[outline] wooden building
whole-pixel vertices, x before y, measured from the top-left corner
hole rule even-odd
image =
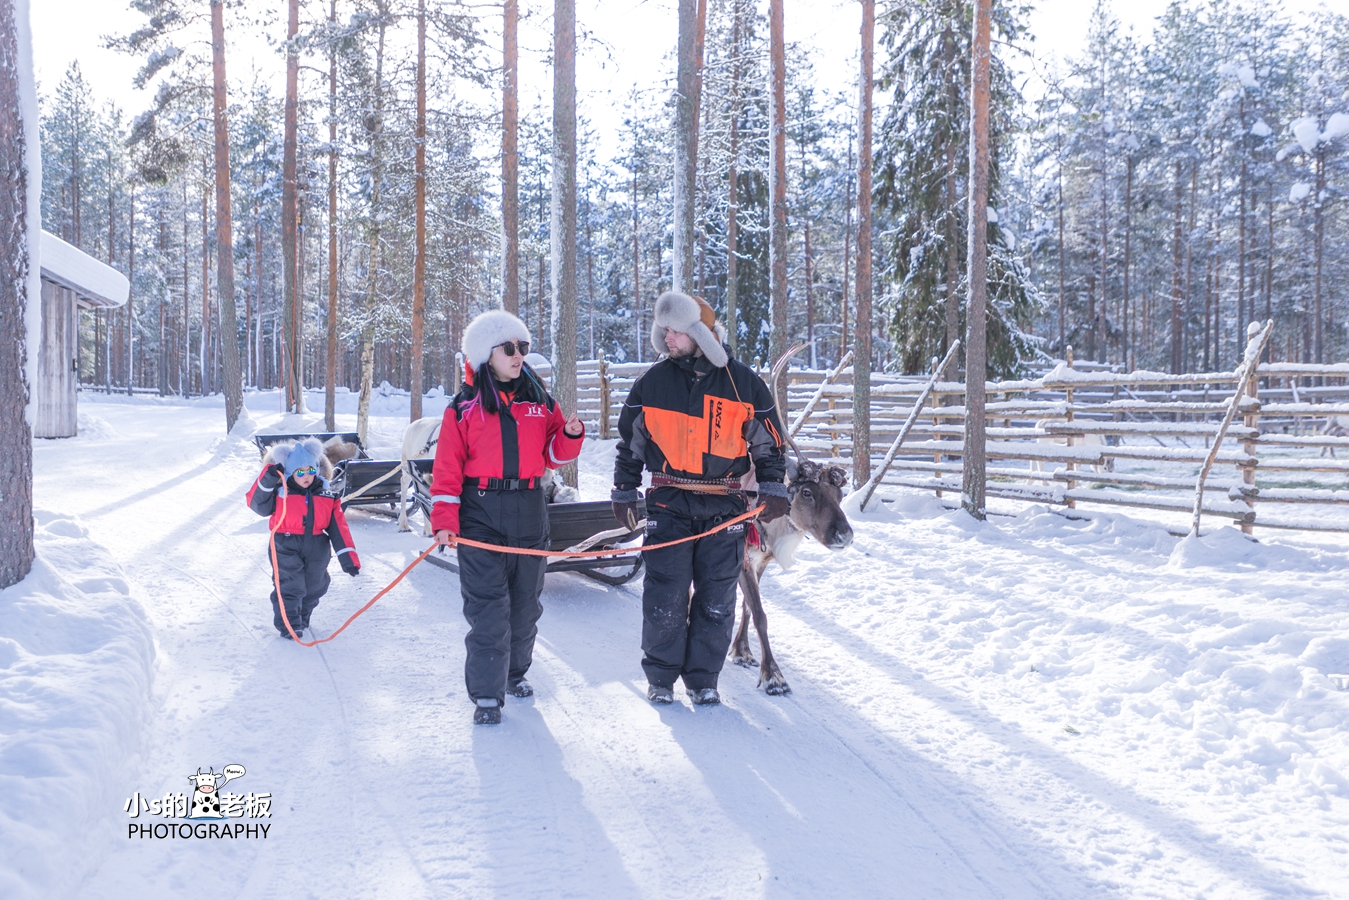
[[[42,321],[36,384],[36,409],[34,438],[55,438],[75,436],[77,432],[77,410],[79,309],[118,308],[128,301],[130,285],[125,275],[43,230],[38,258],[40,264]]]

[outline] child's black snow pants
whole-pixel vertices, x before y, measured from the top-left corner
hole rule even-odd
[[[465,684],[472,700],[494,699],[502,706],[508,683],[522,678],[530,666],[542,606],[539,600],[543,586],[547,558],[505,554],[461,545],[457,548],[464,615],[471,629],[466,636]],[[461,496],[460,523],[462,537],[504,546],[547,549],[550,534],[543,490],[486,490],[466,485]]]
[[[663,549],[644,551],[645,572],[643,598],[642,666],[650,684],[671,688],[681,675],[688,691],[716,687],[732,638],[738,581],[744,556],[745,523],[739,523],[713,535]],[[646,543],[656,544],[702,533],[747,510],[742,496],[699,494],[668,487],[654,490],[648,494]]]
[[[328,566],[331,555],[330,541],[326,534],[312,535],[285,534],[275,534],[276,557],[281,590],[287,618],[296,632],[309,627],[310,616],[330,585]],[[282,635],[289,637],[278,602],[275,586],[270,597],[274,612],[274,625]]]

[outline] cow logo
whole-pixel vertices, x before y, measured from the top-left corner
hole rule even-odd
[[[188,780],[194,784],[194,791],[191,800],[191,811],[187,818],[194,819],[223,819],[227,817],[222,811],[220,789],[229,781],[242,777],[245,773],[245,769],[242,765],[232,764],[224,767],[221,773],[215,773],[212,766],[205,774],[199,769],[195,775],[188,776]]]
[[[229,782],[244,777],[246,771],[244,765],[230,764],[217,773],[212,766],[204,771],[200,768],[186,779],[194,786],[190,798],[185,791],[171,789],[162,797],[146,797],[138,790],[122,807],[132,820],[154,817],[166,820],[158,822],[128,822],[128,838],[267,839],[270,828],[270,821],[273,795],[266,791],[251,791],[245,794],[222,790]]]

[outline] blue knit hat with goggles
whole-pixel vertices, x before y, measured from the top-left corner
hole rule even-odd
[[[319,456],[322,452],[322,446],[317,439],[310,438],[293,445],[284,463],[285,474],[288,478],[296,474],[299,469],[313,469],[316,473],[319,465]]]

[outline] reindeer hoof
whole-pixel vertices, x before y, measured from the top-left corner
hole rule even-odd
[[[746,656],[735,656],[731,659],[735,664],[747,668],[757,668],[759,664],[752,656]]]
[[[779,673],[765,680],[761,679],[761,684],[764,688],[767,694],[774,696],[779,696],[789,694],[791,689],[783,676]]]

